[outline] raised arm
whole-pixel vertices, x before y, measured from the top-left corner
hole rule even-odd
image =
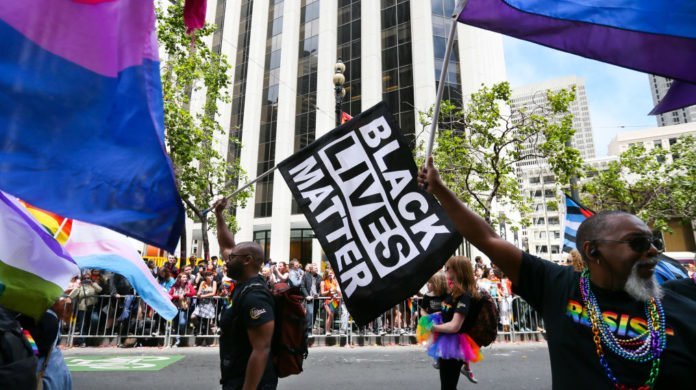
[[[223,198],[216,201],[214,205],[214,210],[216,217],[217,236],[221,254],[223,259],[227,259],[232,249],[235,245],[234,237],[227,225],[223,214],[227,206],[227,198]]]
[[[461,235],[472,244],[488,256],[509,278],[513,284],[517,284],[522,260],[522,251],[510,243],[500,238],[486,221],[463,204],[451,190],[443,184],[430,156],[427,161],[426,165],[419,174],[418,181],[420,186],[437,198]]]

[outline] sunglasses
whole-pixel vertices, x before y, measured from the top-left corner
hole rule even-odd
[[[230,254],[228,258],[230,260],[232,260],[234,257],[239,256],[251,256],[248,254],[242,253],[240,254]]]
[[[618,240],[598,239],[593,241],[600,242],[613,242],[624,243],[628,244],[630,248],[634,251],[638,253],[642,253],[647,251],[653,246],[659,251],[664,251],[664,245],[663,241],[659,237],[649,236],[637,236],[627,240]]]

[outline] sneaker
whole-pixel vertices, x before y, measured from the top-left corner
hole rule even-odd
[[[180,346],[180,339],[177,339],[173,345],[174,348],[176,348]]]
[[[438,370],[440,369],[439,362],[436,362],[432,364],[433,368]]]
[[[473,372],[472,372],[468,363],[464,363],[461,369],[461,373],[471,382],[475,384],[479,382],[477,380],[474,376]]]

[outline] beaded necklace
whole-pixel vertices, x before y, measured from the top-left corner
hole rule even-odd
[[[652,361],[649,377],[644,385],[637,387],[638,390],[645,390],[652,389],[659,373],[660,357],[666,346],[666,334],[665,317],[660,299],[651,298],[645,302],[645,312],[647,320],[647,330],[635,337],[627,339],[618,339],[611,331],[606,323],[602,320],[603,316],[597,300],[590,287],[590,278],[589,270],[585,269],[582,273],[580,279],[580,289],[584,305],[586,307],[592,328],[593,338],[600,363],[615,389],[625,390],[632,389],[632,387],[620,384],[608,364],[604,351],[603,345],[620,357],[627,360],[642,363]]]

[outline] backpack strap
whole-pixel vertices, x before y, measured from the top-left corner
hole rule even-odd
[[[235,303],[233,300],[232,310],[234,310],[234,317],[238,316],[239,311],[234,308],[239,305],[240,305],[248,293],[255,289],[259,291],[259,289],[264,291],[272,297],[271,293],[266,286],[260,283],[253,283],[244,287],[237,297]]]

